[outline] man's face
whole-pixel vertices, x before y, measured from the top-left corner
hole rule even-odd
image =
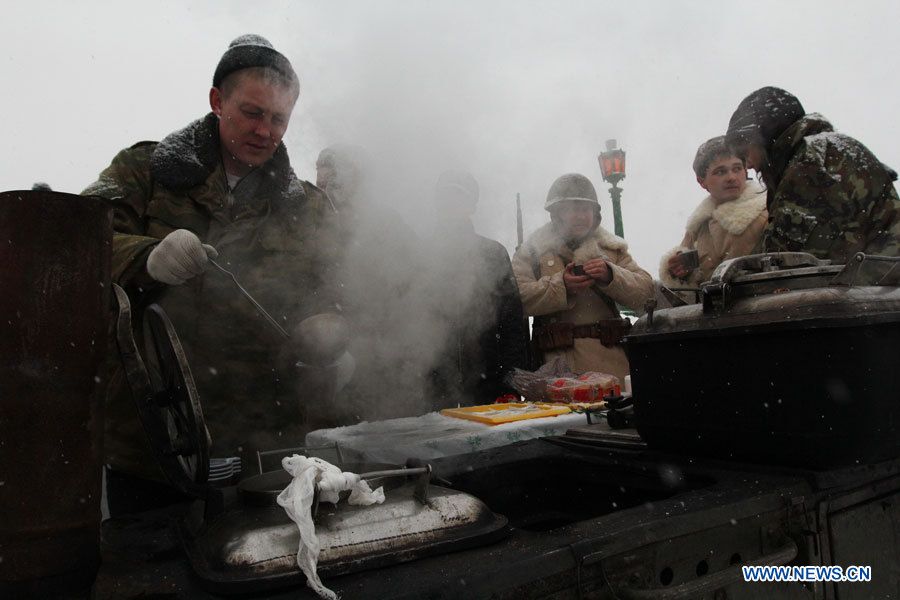
[[[359,192],[361,184],[361,175],[357,168],[345,160],[338,159],[333,156],[320,157],[316,164],[316,184],[320,189],[325,190],[332,200],[341,204],[354,202]]]
[[[746,154],[746,167],[753,169],[759,173],[766,164],[765,152],[762,146],[755,144],[751,144],[747,147]]]
[[[239,72],[232,77],[239,77],[228,96],[224,97],[219,88],[212,88],[210,94],[210,104],[213,111],[219,118],[219,130],[226,170],[233,175],[245,175],[252,169],[263,164],[273,156],[286,131],[296,99],[294,92],[287,87],[264,77]]]
[[[473,199],[471,193],[458,187],[450,185],[439,185],[436,190],[435,194],[436,210],[441,217],[457,220],[471,218],[476,209],[477,201]]]
[[[316,164],[316,186],[326,191],[333,183],[336,179],[337,173],[333,158],[328,157],[326,158],[320,158]]]
[[[589,202],[581,201],[565,201],[558,204],[555,209],[557,217],[561,226],[563,237],[568,240],[578,240],[588,235],[594,229],[595,209],[595,205]]]
[[[743,193],[746,187],[747,172],[743,162],[736,156],[718,157],[708,168],[705,177],[697,178],[699,184],[708,191],[713,200],[717,204],[735,200]]]

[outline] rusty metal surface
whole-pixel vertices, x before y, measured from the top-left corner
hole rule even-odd
[[[106,351],[110,303],[111,214],[100,201],[58,192],[0,192],[0,407],[0,549],[0,587],[47,577],[73,575],[63,586],[92,579],[99,556],[100,486],[102,427],[101,366]]]

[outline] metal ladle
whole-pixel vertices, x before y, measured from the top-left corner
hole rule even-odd
[[[286,339],[290,339],[291,336],[253,297],[239,282],[233,273],[219,264],[214,259],[208,259],[210,263],[220,271],[230,277],[245,298],[249,300],[260,314]]]

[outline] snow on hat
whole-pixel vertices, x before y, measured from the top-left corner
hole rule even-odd
[[[795,122],[805,115],[804,107],[794,95],[780,88],[769,86],[759,89],[747,96],[739,105],[731,117],[725,139],[729,145],[734,146],[749,143],[757,143],[769,148],[779,136]]]
[[[222,56],[216,68],[213,79],[213,87],[219,87],[224,79],[229,75],[235,72],[246,68],[259,67],[271,68],[281,74],[290,82],[296,82],[298,78],[289,61],[286,57],[274,49],[270,42],[262,36],[254,34],[246,34],[236,38],[229,44],[229,48]]]

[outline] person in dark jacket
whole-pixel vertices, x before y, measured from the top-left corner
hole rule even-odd
[[[342,312],[351,327],[350,351],[355,363],[355,369],[333,405],[341,424],[418,415],[431,409],[422,397],[420,348],[422,344],[418,325],[426,311],[414,292],[419,271],[416,267],[421,252],[418,237],[391,204],[392,188],[382,189],[377,186],[377,172],[366,149],[356,144],[332,144],[321,151],[316,163],[317,186],[325,192],[338,224],[334,253],[338,264],[328,276],[338,284]]]
[[[741,102],[731,118],[725,140],[746,163],[760,173],[767,188],[767,203],[769,222],[764,235],[764,248],[767,252],[802,251],[843,265],[857,252],[894,256],[900,255],[900,199],[894,187],[896,173],[878,160],[872,152],[856,139],[836,132],[824,117],[815,113],[807,114],[797,98],[781,88],[764,87],[752,93]]]
[[[479,197],[478,183],[470,173],[458,171],[446,171],[439,176],[436,188],[436,207],[438,226],[433,239],[435,262],[429,267],[432,324],[445,334],[438,336],[437,358],[431,372],[429,396],[434,409],[490,403],[504,394],[513,393],[504,380],[513,369],[526,367],[528,335],[522,306],[507,250],[498,242],[476,234],[471,220]]]
[[[295,175],[282,140],[299,94],[299,81],[289,62],[262,37],[250,34],[234,39],[218,63],[210,93],[211,112],[158,142],[141,142],[120,152],[83,194],[100,198],[113,208],[112,278],[129,293],[136,317],[151,302],[159,303],[168,313],[185,348],[211,438],[210,456],[236,456],[250,448],[268,449],[302,443],[303,435],[318,425],[317,406],[322,403],[288,357],[294,349],[269,328],[228,277],[211,267],[210,259],[220,261],[289,330],[318,313],[335,311],[337,292],[327,275],[332,271],[334,226],[324,192]],[[110,380],[106,412],[105,461],[115,471],[152,480],[162,479],[150,452],[122,369],[116,364]]]

